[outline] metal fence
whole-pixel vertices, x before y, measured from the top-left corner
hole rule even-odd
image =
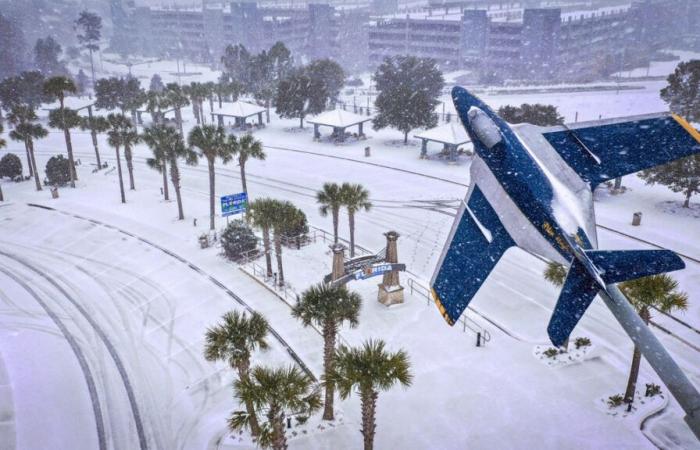
[[[491,336],[489,332],[475,321],[466,315],[466,310],[458,320],[457,323],[461,324],[463,332],[467,332],[467,329],[476,335],[476,346],[485,346],[485,344],[491,340]],[[408,276],[407,281],[410,293],[413,294],[417,294],[425,298],[428,305],[434,302],[433,301],[429,289]]]

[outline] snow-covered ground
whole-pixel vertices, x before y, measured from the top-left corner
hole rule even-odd
[[[135,148],[136,191],[127,191],[127,205],[120,204],[115,171],[91,172],[94,156],[89,133],[73,132],[73,145],[80,161],[78,188],[61,188],[59,199],[52,200],[48,191],[34,192],[32,182],[2,184],[7,201],[0,208],[0,442],[21,448],[98,448],[101,439],[114,448],[139,448],[139,436],[151,448],[242,448],[226,437],[225,419],[236,406],[231,394],[232,372],[225,365],[207,363],[202,356],[202,334],[225,311],[247,307],[263,312],[281,339],[271,338],[271,350],[254,356],[257,364],[293,364],[292,351],[318,376],[322,369],[322,338],[290,317],[289,306],[233,264],[224,261],[215,248],[200,250],[196,239],[208,225],[208,181],[205,167],[182,167],[185,221],[176,221],[176,204],[161,200],[161,176],[144,164],[151,152],[142,144]],[[400,145],[401,134],[395,130],[368,131],[369,139],[335,145],[326,140],[313,142],[310,128],[298,133],[296,120],[282,120],[273,115],[270,126],[254,134],[266,144],[267,159],[247,164],[250,195],[288,199],[304,210],[313,225],[329,230],[331,219],[320,217],[314,192],[328,180],[360,182],[370,190],[374,208],[357,216],[357,242],[375,252],[385,246],[384,231],[399,231],[399,259],[407,264],[405,304],[386,309],[376,301],[377,278],[351,284],[364,298],[359,328],[341,330],[342,340],[354,345],[369,337],[383,338],[392,349],[407,349],[416,379],[412,387],[385,392],[379,397],[377,448],[653,448],[700,448],[684,424],[681,410],[672,398],[662,413],[644,422],[645,414],[615,419],[600,408],[600,399],[624,390],[632,345],[601,301],[596,300],[574,333],[591,339],[596,349],[577,363],[551,368],[532,355],[538,345],[547,345],[546,324],[559,291],[541,278],[545,263],[517,249],[509,251],[474,300],[469,317],[492,335],[486,346],[477,348],[473,332],[447,326],[433,306],[407,288],[408,277],[425,286],[449,231],[458,202],[466,193],[470,160],[465,155],[449,166],[431,147],[429,160],[418,160],[419,144]],[[648,248],[652,243],[686,254],[687,269],[674,274],[690,297],[690,311],[676,315],[694,328],[700,328],[700,262],[700,219],[667,205],[682,198],[662,187],[650,187],[634,176],[627,176],[627,193],[613,197],[602,190],[595,196],[600,248]],[[492,106],[530,102],[553,103],[571,122],[578,110],[580,120],[654,112],[667,108],[658,97],[659,81],[639,82],[641,89],[582,93],[484,95]],[[338,404],[344,422],[290,439],[291,448],[356,448],[361,446],[359,400],[356,396]],[[284,250],[285,269],[290,283],[300,292],[329,272],[331,258],[327,245],[319,241],[301,250]],[[654,320],[687,342],[659,331],[658,335],[696,384],[700,385],[699,334],[669,318],[655,315]],[[63,134],[54,131],[35,145],[40,169],[51,155],[64,153]],[[238,166],[217,166],[217,195],[240,191]],[[174,71],[174,63],[159,62],[132,67],[146,85],[152,71]],[[660,381],[644,361],[639,383]],[[100,135],[101,156],[113,167],[113,151]],[[204,79],[216,79],[216,72],[187,65],[187,72],[205,72]],[[642,227],[631,226],[632,212],[643,211]],[[21,144],[9,140],[7,150],[23,154]],[[126,71],[125,67],[104,62],[106,71]],[[347,238],[347,217],[341,213],[341,235]],[[195,125],[189,108],[185,115],[188,127]],[[371,157],[364,157],[364,147],[371,146]],[[56,208],[48,211],[28,203]]]

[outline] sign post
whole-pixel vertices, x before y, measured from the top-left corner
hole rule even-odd
[[[228,222],[228,216],[237,214],[245,212],[247,209],[248,201],[246,192],[239,193],[223,196],[220,199],[221,209],[221,213],[223,217],[227,217]]]

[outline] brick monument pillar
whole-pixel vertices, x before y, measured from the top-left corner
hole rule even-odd
[[[344,256],[345,246],[338,243],[330,246],[333,253],[333,259],[331,277],[331,282],[332,282],[344,276],[345,272],[344,265]]]
[[[404,302],[403,288],[400,284],[399,275],[399,271],[392,271],[384,274],[382,283],[379,284],[378,297],[378,301],[387,306]],[[386,251],[385,262],[394,264],[398,262],[397,245],[398,233],[394,231],[390,231],[385,234],[387,240]]]

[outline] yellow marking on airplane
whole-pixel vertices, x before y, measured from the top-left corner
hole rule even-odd
[[[684,129],[700,143],[700,132],[697,130],[689,123],[683,118],[681,116],[674,114],[672,114],[672,116]]]
[[[430,292],[433,299],[445,321],[451,326],[455,325],[453,320],[449,317],[446,310],[434,289],[431,289]]]
[[[581,246],[583,246],[583,242],[581,238],[578,233],[574,235],[574,240]]]
[[[544,222],[542,226],[546,233],[550,236],[554,236],[554,231],[550,223],[548,222]]]

